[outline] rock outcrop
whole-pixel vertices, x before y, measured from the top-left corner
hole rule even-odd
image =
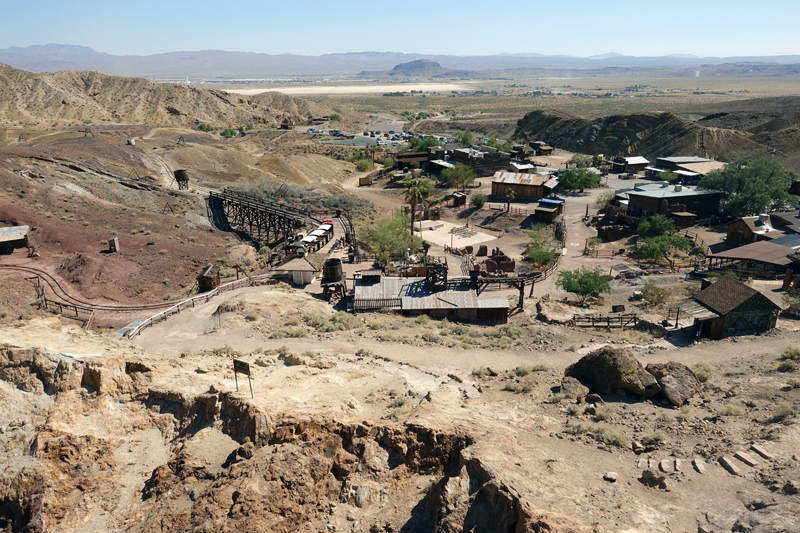
[[[608,394],[620,390],[639,395],[650,396],[657,394],[661,390],[655,378],[644,369],[639,361],[626,349],[617,349],[607,346],[588,354],[565,370],[565,376],[575,378],[595,392]]]
[[[702,388],[701,384],[692,370],[683,364],[675,362],[669,362],[664,364],[651,363],[646,366],[645,370],[654,376],[663,393],[670,402],[676,406],[681,406]]]

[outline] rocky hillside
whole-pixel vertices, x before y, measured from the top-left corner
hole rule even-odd
[[[188,125],[207,122],[217,127],[235,126],[249,123],[260,124],[275,124],[287,117],[302,124],[311,117],[339,113],[344,119],[359,120],[359,116],[346,109],[333,109],[279,93],[264,93],[256,96],[242,97],[217,90],[201,88],[196,86],[157,83],[147,79],[112,76],[92,71],[63,71],[55,73],[36,74],[0,65],[0,120],[32,122],[77,121],[139,123],[151,123],[173,125]]]
[[[513,137],[530,140],[544,140],[559,148],[584,153],[614,155],[640,155],[650,158],[674,155],[695,155],[721,158],[737,150],[752,150],[761,148],[758,140],[749,132],[705,126],[669,112],[611,116],[591,119],[553,111],[538,110],[527,114],[518,123]]]

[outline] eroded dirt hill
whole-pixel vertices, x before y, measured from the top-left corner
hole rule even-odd
[[[332,109],[305,100],[278,93],[266,93],[246,97],[191,85],[157,83],[147,79],[112,76],[92,71],[63,71],[55,73],[34,74],[0,64],[0,120],[33,122],[74,121],[149,123],[176,125],[188,125],[207,122],[218,128],[248,124],[277,124],[285,118],[304,123],[313,117],[338,113],[346,120],[360,120],[360,116],[345,108]]]
[[[678,155],[695,155],[722,158],[736,151],[749,151],[761,148],[758,140],[749,132],[704,126],[669,112],[610,116],[591,119],[554,111],[538,110],[527,114],[518,123],[513,137],[530,140],[543,140],[559,148],[580,153],[615,155],[639,155],[650,158]]]

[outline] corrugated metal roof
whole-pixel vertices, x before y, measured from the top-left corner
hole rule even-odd
[[[758,241],[741,247],[710,255],[709,258],[718,258],[734,260],[749,260],[781,266],[789,265],[792,261],[787,257],[795,251],[790,248],[770,241]]]
[[[0,242],[4,242],[16,240],[20,240],[25,238],[29,230],[29,226],[25,225],[26,226],[20,226],[4,227],[0,228]]]
[[[687,197],[700,196],[717,195],[722,196],[721,192],[696,189],[682,185],[681,189],[676,191],[674,187],[670,186],[653,190],[637,191],[632,191],[628,193],[629,197],[634,195],[655,198],[668,198]]]
[[[477,300],[479,310],[480,309],[491,309],[508,308],[510,307],[509,302],[507,297],[501,297],[479,297]]]
[[[634,156],[632,157],[625,157],[626,164],[634,165],[639,164],[649,164],[649,162],[645,157],[639,156]]]
[[[494,174],[493,181],[495,183],[513,184],[537,186],[543,186],[548,181],[548,177],[543,175],[535,174],[516,173],[503,171],[499,171]]]
[[[666,161],[675,164],[704,163],[707,162],[712,162],[713,160],[705,158],[694,156],[678,156],[676,157],[671,157],[657,158],[657,163],[661,161]]]
[[[800,248],[800,235],[788,235],[771,240],[772,243],[788,247],[796,250],[796,249]]]

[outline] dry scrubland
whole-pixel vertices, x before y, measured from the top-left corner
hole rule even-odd
[[[498,91],[498,95],[479,95],[454,98],[443,95],[428,95],[424,98],[407,96],[403,97],[384,97],[380,95],[330,95],[308,98],[322,105],[335,106],[342,105],[364,113],[416,111],[453,111],[457,116],[481,113],[520,116],[535,109],[549,109],[572,114],[594,117],[616,114],[629,114],[646,111],[670,111],[680,113],[698,106],[748,98],[796,95],[800,93],[797,80],[791,79],[757,78],[735,78],[715,79],[701,78],[679,79],[658,79],[633,77],[629,78],[565,79],[518,79],[476,84],[469,90]],[[603,94],[607,92],[617,92],[637,84],[644,85],[658,91],[680,90],[647,97],[586,98],[572,96],[567,93]],[[543,86],[554,92],[563,92],[563,96],[532,97],[518,95],[536,89]],[[524,84],[528,87],[512,88],[503,86]],[[707,94],[692,94],[696,91]],[[627,93],[633,95],[642,93]]]
[[[383,313],[349,314],[321,299],[318,284],[301,291],[282,284],[244,288],[189,308],[131,341],[118,339],[106,329],[145,317],[121,313],[99,318],[92,333],[30,305],[36,294],[24,276],[5,271],[0,280],[0,527],[12,531],[248,531],[459,532],[633,532],[740,531],[754,533],[795,532],[800,514],[800,423],[800,326],[782,318],[770,334],[697,342],[679,331],[660,339],[657,328],[606,331],[547,323],[535,309],[536,298],[551,293],[549,317],[583,311],[549,279],[536,284],[535,297],[505,325],[494,326]],[[169,113],[166,126],[96,124],[97,137],[84,137],[77,128],[33,125],[50,108],[22,109],[25,96],[7,88],[29,84],[36,99],[52,90],[79,94],[60,119],[81,124],[84,111],[111,117],[116,110],[96,102],[82,111],[81,81],[107,88],[147,86],[143,81],[106,80],[94,75],[35,75],[0,69],[0,95],[14,93],[5,116],[15,121],[0,137],[0,211],[4,225],[29,223],[39,258],[28,258],[24,249],[0,257],[0,263],[29,264],[51,273],[72,293],[99,303],[168,302],[193,292],[194,276],[208,262],[257,268],[258,252],[235,234],[207,226],[202,190],[237,185],[271,188],[281,183],[309,204],[353,192],[385,213],[402,203],[400,190],[359,187],[353,164],[342,160],[356,148],[321,144],[330,138],[275,130],[264,124],[231,141],[180,126],[181,116]],[[321,99],[315,110],[334,109],[348,101],[362,111],[452,110],[459,116],[484,111],[507,125],[539,106],[585,115],[655,109],[681,111],[732,99],[791,94],[796,86],[783,80],[569,80],[492,81],[484,89],[514,83],[532,86],[570,84],[575,91],[616,90],[639,83],[662,89],[679,86],[724,94],[613,99],[503,96],[390,98],[339,95]],[[606,346],[629,350],[644,364],[676,361],[694,369],[703,384],[684,406],[611,390],[589,406],[560,390],[565,369],[585,355]],[[442,208],[442,216],[501,236],[491,243],[518,259],[527,241],[524,217],[485,209],[479,212]],[[600,266],[604,271],[622,261],[581,257],[582,244],[593,232],[580,220],[601,190],[568,196],[568,237],[561,267]],[[612,293],[590,305],[602,311],[620,302],[658,323],[666,311],[629,301],[642,279],[612,281]],[[203,107],[221,125],[230,117],[248,117],[253,105],[236,101],[216,103],[212,94]],[[673,306],[698,284],[681,272],[649,276],[671,291]],[[263,121],[303,108],[304,102],[277,97],[261,110]],[[234,357],[251,363],[254,400],[242,375],[238,393],[231,366]],[[144,109],[121,108],[122,115],[153,120],[163,116],[144,98]],[[171,181],[174,168],[190,168],[191,191],[177,191]],[[723,467],[719,459],[744,452],[749,461],[735,459],[736,476]],[[119,234],[123,253],[106,255],[107,238]],[[554,167],[570,156],[562,153],[546,159]],[[747,450],[759,443],[769,458]],[[460,262],[452,256],[451,273],[460,272]],[[702,228],[713,239],[719,228]],[[150,177],[130,178],[131,169]]]

